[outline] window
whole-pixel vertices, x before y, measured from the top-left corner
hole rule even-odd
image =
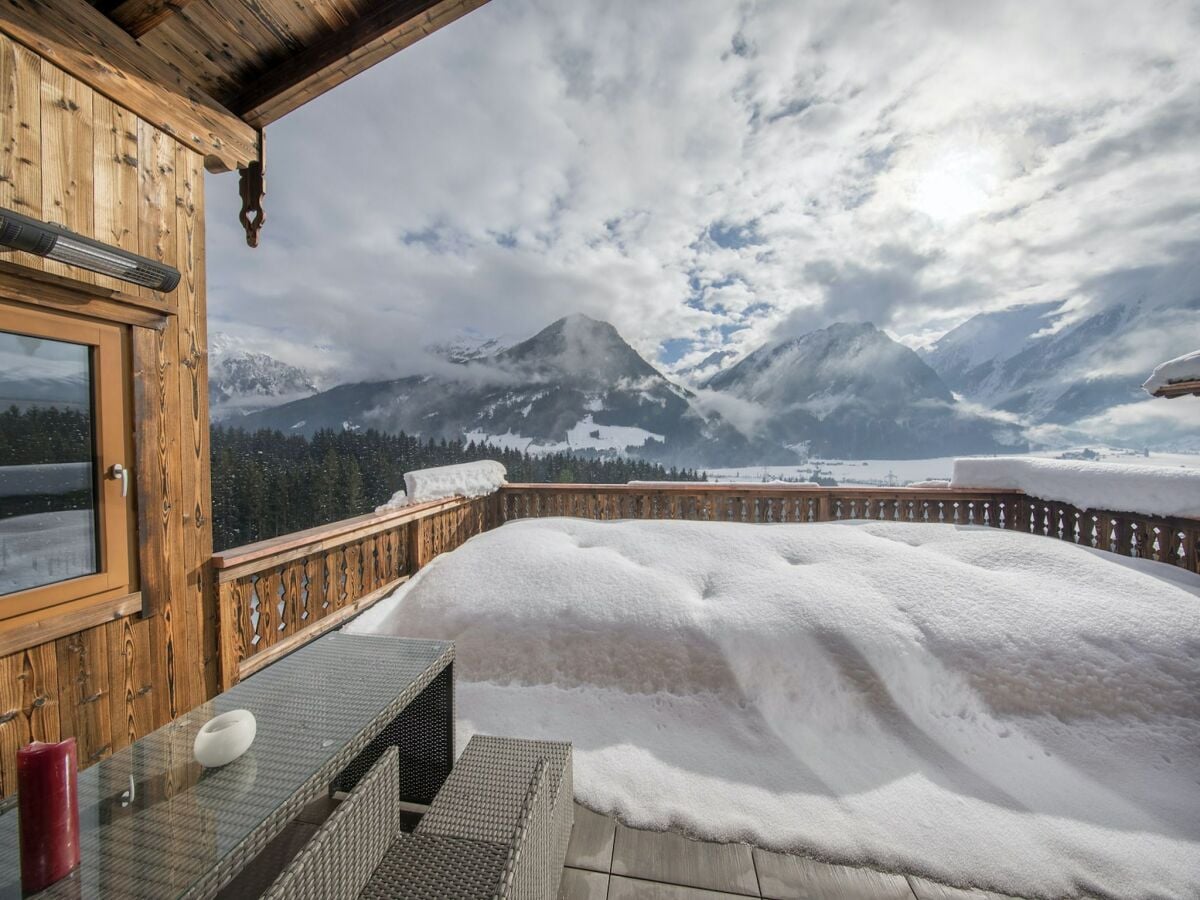
[[[131,486],[125,336],[120,326],[0,305],[0,620],[74,601],[108,599],[131,591]]]

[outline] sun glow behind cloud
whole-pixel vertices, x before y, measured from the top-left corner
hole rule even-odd
[[[909,193],[910,201],[914,209],[926,215],[938,225],[953,226],[985,209],[999,186],[1001,173],[997,153],[976,145],[950,145],[940,149],[914,173]]]

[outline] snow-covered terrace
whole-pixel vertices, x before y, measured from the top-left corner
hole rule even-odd
[[[499,485],[455,477],[475,498],[435,499],[437,477],[385,512],[217,557],[222,616],[234,624],[233,671],[248,672],[365,608],[349,628],[456,640],[460,744],[475,731],[573,740],[580,814],[564,884],[564,897],[976,897],[1196,897],[1200,886],[1200,475],[1069,463],[1000,461],[962,466],[949,487],[891,490],[735,485]],[[278,605],[259,610],[258,596],[279,596]]]

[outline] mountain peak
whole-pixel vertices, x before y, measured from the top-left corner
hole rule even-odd
[[[576,312],[560,318],[542,330],[541,334],[548,333],[562,333],[582,338],[614,340],[626,343],[615,327],[609,322],[596,319],[583,313]]]
[[[551,324],[550,328],[559,325],[570,325],[585,324],[612,327],[608,322],[602,320],[598,320],[582,312],[575,312],[560,318]]]
[[[954,452],[993,452],[1014,437],[997,438],[998,424],[973,416],[956,407],[951,392],[932,369],[913,350],[897,342],[869,322],[838,322],[798,337],[768,344],[711,378],[705,387],[726,392],[770,410],[772,435],[785,446],[807,445],[811,451],[869,457],[933,455],[935,447],[954,447]]]
[[[871,322],[843,322],[839,321],[792,338],[783,340],[767,345],[768,347],[790,345],[794,345],[799,342],[810,343],[846,341],[869,336],[873,337],[877,336],[887,341],[893,340]]]
[[[319,389],[317,379],[309,372],[281,361],[265,353],[247,349],[242,341],[235,337],[217,334],[216,349],[209,355],[209,392],[211,417],[216,420],[247,414],[317,393]]]
[[[558,319],[532,337],[499,354],[495,358],[502,366],[541,376],[565,377],[571,380],[583,380],[602,386],[630,379],[661,378],[660,374],[633,349],[610,323],[577,313]]]

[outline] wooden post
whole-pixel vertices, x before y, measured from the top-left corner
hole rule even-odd
[[[821,522],[831,521],[832,517],[832,499],[830,494],[826,492],[821,494],[818,499],[816,513],[816,521]]]
[[[237,684],[239,664],[246,654],[244,639],[240,625],[242,618],[242,602],[248,602],[248,598],[243,597],[240,579],[228,582],[216,584],[218,609],[219,667],[220,690],[225,691]]]

